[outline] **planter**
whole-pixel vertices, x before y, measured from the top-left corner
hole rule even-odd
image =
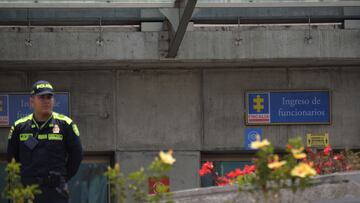
[[[244,202],[248,203],[255,202],[278,202],[287,203],[285,202],[297,203],[312,202],[310,203],[337,202],[343,202],[342,200],[346,199],[346,202],[360,202],[360,171],[352,171],[354,172],[338,173],[327,175],[314,177],[312,185],[303,191],[299,191],[295,193],[288,189],[282,189],[279,196],[277,198],[271,197],[265,200],[263,195],[260,191],[252,193],[245,190],[241,192],[238,192],[238,188],[234,186],[218,187],[200,188],[188,190],[174,192],[173,197],[173,201],[181,203],[211,203],[234,202]]]

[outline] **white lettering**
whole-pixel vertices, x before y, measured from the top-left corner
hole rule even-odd
[[[283,105],[287,105],[293,108],[294,107],[298,105],[308,105],[310,104],[310,100],[308,99],[287,99],[284,97],[282,97],[282,103]]]

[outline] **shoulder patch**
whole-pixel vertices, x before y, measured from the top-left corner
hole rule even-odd
[[[74,122],[72,125],[73,133],[74,131],[75,135],[79,136],[80,134],[80,133],[76,124]]]
[[[14,126],[16,126],[29,120],[32,120],[32,114],[29,115],[19,119],[15,122]]]
[[[54,112],[53,111],[53,115],[54,119],[56,119],[64,121],[69,125],[72,123],[72,119],[71,119],[68,117],[62,114],[61,114]]]

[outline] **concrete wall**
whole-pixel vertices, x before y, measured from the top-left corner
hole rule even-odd
[[[318,133],[329,132],[330,136],[330,141],[333,147],[359,147],[360,143],[360,128],[357,124],[360,118],[360,105],[357,104],[357,100],[360,99],[360,93],[358,90],[360,87],[360,70],[356,68],[334,68],[330,69],[322,68],[298,69],[280,69],[266,69],[222,70],[204,70],[204,124],[205,136],[203,148],[207,150],[220,149],[238,149],[243,146],[244,119],[245,109],[244,95],[246,90],[280,90],[322,89],[327,89],[331,91],[332,95],[332,125],[303,125],[271,126],[263,127],[265,135],[278,147],[284,146],[288,138],[294,136],[303,136],[307,133]]]
[[[244,95],[246,90],[263,89],[275,90],[282,89],[329,89],[332,94],[332,125],[300,125],[278,126],[263,126],[264,135],[278,147],[283,147],[288,138],[294,136],[303,136],[307,133],[315,133],[330,132],[330,143],[336,148],[350,147],[355,148],[360,148],[360,106],[358,102],[360,98],[360,69],[356,67],[314,68],[261,68],[186,70],[142,70],[138,71],[124,70],[54,71],[0,71],[0,91],[4,92],[15,91],[28,91],[31,83],[39,79],[50,80],[58,91],[68,91],[71,95],[71,108],[72,118],[77,122],[80,129],[82,142],[86,151],[116,151],[116,157],[125,172],[130,171],[150,162],[159,150],[174,148],[177,160],[175,169],[171,175],[175,190],[200,186],[197,173],[200,163],[200,151],[226,152],[243,150],[244,112]],[[8,128],[0,128],[1,139],[0,146],[1,151],[5,153]]]
[[[336,148],[352,147],[360,149],[360,106],[358,102],[360,98],[360,30],[324,29],[314,30],[313,34],[314,40],[310,45],[303,42],[307,30],[247,30],[240,32],[244,42],[239,46],[234,45],[234,39],[239,34],[231,31],[220,32],[206,31],[187,32],[176,59],[165,59],[164,54],[168,45],[167,36],[165,32],[118,32],[109,28],[104,31],[105,44],[102,48],[96,45],[97,29],[69,28],[34,28],[32,33],[33,47],[25,47],[26,28],[0,28],[0,88],[0,92],[28,92],[32,83],[41,78],[50,81],[57,91],[66,91],[71,93],[71,112],[73,120],[78,124],[84,149],[89,152],[112,151],[126,173],[150,162],[159,150],[174,149],[177,160],[175,170],[170,174],[174,191],[199,186],[198,171],[202,152],[238,152],[243,150],[244,143],[243,133],[246,126],[244,121],[245,105],[245,91],[262,89],[271,90],[328,89],[332,92],[332,125],[307,125],[263,126],[264,135],[278,147],[284,146],[288,138],[305,134],[329,132],[331,145]],[[8,128],[0,128],[0,152],[5,152]]]

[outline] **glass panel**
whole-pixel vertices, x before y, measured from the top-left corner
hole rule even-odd
[[[69,187],[71,198],[69,203],[95,203],[102,202],[106,203],[108,196],[107,179],[103,174],[107,168],[107,164],[103,163],[83,163],[80,167],[78,173],[72,179],[69,183]]]

